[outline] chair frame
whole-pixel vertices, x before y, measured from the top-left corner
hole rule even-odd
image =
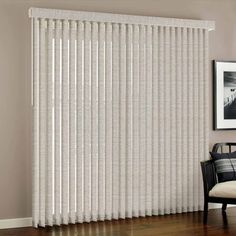
[[[204,192],[204,210],[203,223],[207,225],[208,211],[208,203],[222,203],[222,212],[224,213],[227,207],[227,204],[236,204],[236,197],[235,199],[231,198],[227,198],[211,197],[209,195],[210,190],[218,183],[217,177],[214,165],[213,160],[209,160],[205,161],[202,161],[201,164],[202,174],[203,178]],[[219,149],[223,154],[223,147],[228,146],[229,153],[231,153],[231,148],[232,146],[236,146],[236,143],[231,142],[233,143],[217,143],[213,146],[212,151],[213,152],[219,152]]]

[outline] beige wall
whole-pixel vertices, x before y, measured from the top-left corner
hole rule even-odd
[[[76,10],[82,10],[107,12],[157,16],[211,20],[216,20],[216,31],[210,34],[210,59],[221,59],[236,60],[236,0],[40,0],[0,0],[0,219],[7,218],[27,217],[31,216],[31,118],[30,95],[30,23],[28,16],[28,8],[32,6]],[[209,131],[210,139],[209,147],[215,142],[226,141],[236,141],[236,131],[213,131],[211,127]],[[212,79],[209,77],[210,88],[209,92],[210,110],[210,123],[212,128]]]

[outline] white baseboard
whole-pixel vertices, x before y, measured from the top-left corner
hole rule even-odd
[[[209,209],[217,209],[222,207],[222,204],[213,203],[209,203],[208,205]]]
[[[23,218],[7,219],[0,219],[0,229],[14,228],[27,227],[31,227],[32,225],[32,218],[30,217],[28,218]]]
[[[222,204],[213,203],[209,203],[209,209],[215,209],[222,208]],[[227,204],[227,208],[230,207],[235,207],[235,205],[233,205]]]

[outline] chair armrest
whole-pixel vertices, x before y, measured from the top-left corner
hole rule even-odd
[[[208,197],[209,193],[210,190],[215,186],[217,182],[215,169],[214,164],[212,160],[208,160],[206,161],[202,161],[201,164],[202,173],[204,188],[204,193],[205,197]]]

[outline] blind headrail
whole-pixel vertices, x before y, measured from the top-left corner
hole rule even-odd
[[[197,20],[187,19],[167,18],[161,17],[143,16],[133,15],[115,14],[109,13],[91,12],[83,11],[61,10],[57,9],[35,8],[29,8],[29,17],[35,18],[58,19],[88,21],[116,23],[130,24],[149,25],[153,25],[169,27],[178,27],[193,28],[206,29],[210,31],[215,29],[215,22],[213,21]]]

